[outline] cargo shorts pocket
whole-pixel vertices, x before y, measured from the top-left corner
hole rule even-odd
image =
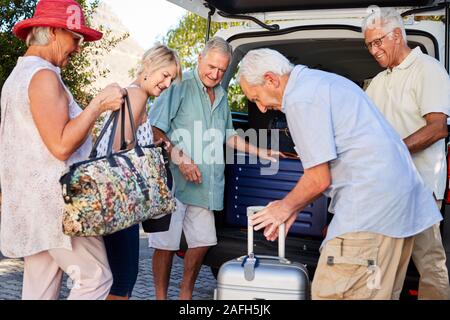
[[[317,280],[313,289],[318,298],[327,299],[370,299],[375,293],[370,283],[371,275],[376,271],[379,246],[378,237],[369,235],[364,237],[355,236],[341,237],[329,241],[323,249],[321,260],[317,272]]]

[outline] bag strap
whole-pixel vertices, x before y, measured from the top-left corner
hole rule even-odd
[[[115,115],[118,112],[116,111],[114,112],[112,112],[107,120],[104,125],[98,137],[97,138],[95,143],[94,146],[93,146],[89,156],[89,159],[92,159],[97,157],[97,149],[100,142],[106,133],[109,127],[114,119]]]
[[[124,97],[124,103],[119,110],[112,112],[101,131],[89,155],[89,159],[97,158],[97,149],[100,142],[107,132],[112,122],[114,122],[109,139],[106,157],[110,157],[112,153],[112,148],[114,143],[114,139],[116,134],[119,114],[121,116],[121,150],[125,149],[126,146],[125,141],[125,119],[126,115],[125,108],[127,108],[131,127],[133,136],[132,144],[135,142],[135,150],[139,156],[144,156],[141,148],[138,144],[136,133],[136,126],[134,120],[132,109],[127,90],[125,88],[126,93]]]
[[[114,119],[111,132],[111,135],[108,142],[106,157],[111,167],[115,167],[118,165],[117,164],[114,158],[113,151],[113,147],[115,135],[117,129],[120,111],[118,110],[114,112]]]
[[[144,152],[143,152],[141,147],[138,142],[137,136],[136,123],[135,125],[133,113],[131,106],[131,103],[129,99],[128,93],[127,91],[127,95],[123,98],[125,98],[125,103],[127,107],[130,122],[131,130],[133,135],[133,139],[131,143],[134,143],[134,148],[136,152],[136,153],[139,157],[144,156]],[[121,150],[125,149],[126,148],[125,139],[124,124],[125,120],[122,120],[122,130],[123,130],[121,134],[122,135],[121,142]],[[125,115],[125,109],[123,109],[122,114],[122,119],[124,119]]]
[[[121,137],[120,146],[120,150],[125,150],[127,145],[125,139],[125,104],[123,104],[121,108]]]

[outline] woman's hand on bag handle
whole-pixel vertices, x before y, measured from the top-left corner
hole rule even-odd
[[[70,117],[70,109],[69,105],[70,101],[66,89],[55,72],[51,70],[45,69],[39,71],[33,76],[28,89],[28,94],[30,102],[30,107],[34,122],[39,133],[46,147],[55,158],[61,161],[66,161],[84,142],[90,134],[95,122],[103,109],[116,109],[121,106],[124,92],[117,84],[104,89],[80,114],[73,118]]]
[[[114,83],[107,86],[92,100],[91,105],[95,106],[99,113],[100,114],[104,112],[109,110],[114,111],[118,110],[123,105],[124,101],[124,96],[126,95],[126,91],[116,83]]]

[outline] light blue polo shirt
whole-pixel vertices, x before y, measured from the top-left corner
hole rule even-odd
[[[304,66],[296,66],[290,75],[283,98],[282,109],[285,113],[294,142],[305,170],[329,161],[332,183],[325,193],[331,200],[329,210],[334,216],[329,226],[327,235],[322,245],[327,241],[348,232],[373,232],[396,238],[410,237],[426,229],[442,219],[430,189],[425,186],[412,161],[409,151],[399,136],[360,88],[348,79],[331,73],[309,69]]]
[[[174,145],[190,156],[198,167],[202,175],[202,184],[196,184],[186,181],[176,164],[171,163],[171,169],[175,184],[175,196],[185,204],[198,206],[212,210],[222,210],[224,197],[224,171],[225,167],[224,152],[224,143],[232,136],[236,134],[233,127],[231,114],[228,104],[226,91],[219,85],[214,88],[215,99],[212,106],[205,88],[198,75],[198,70],[194,69],[183,74],[183,80],[170,86],[154,103],[149,114],[151,124],[165,132]]]

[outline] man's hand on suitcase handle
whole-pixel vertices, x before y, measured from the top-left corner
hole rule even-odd
[[[286,223],[285,236],[287,236],[288,232],[292,225],[295,221],[297,217],[297,214],[295,213],[291,215],[285,223]],[[279,234],[279,226],[277,226],[273,233],[266,236],[266,239],[270,241],[274,241],[278,238]],[[264,233],[265,235],[266,233],[266,232],[268,228],[269,227],[266,227]]]
[[[257,231],[264,228],[264,235],[268,241],[275,241],[278,236],[278,228],[282,223],[286,222],[286,236],[288,231],[294,222],[297,216],[297,212],[288,207],[282,200],[278,200],[269,203],[267,207],[255,214],[251,217],[251,221],[255,231]]]

